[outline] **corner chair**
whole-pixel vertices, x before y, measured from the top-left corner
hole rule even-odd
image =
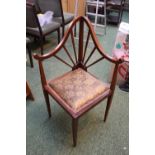
[[[48,114],[51,118],[51,110],[50,106],[49,97],[50,96],[71,116],[72,120],[73,145],[76,146],[77,142],[78,119],[87,112],[94,107],[100,103],[105,99],[107,99],[107,103],[104,118],[104,123],[107,119],[108,113],[111,105],[116,83],[117,74],[118,66],[124,61],[121,59],[116,59],[109,56],[105,53],[98,40],[94,31],[93,27],[87,17],[79,16],[73,20],[65,34],[63,38],[56,48],[47,54],[42,55],[38,54],[33,55],[38,62],[40,73],[42,87],[46,103]],[[115,64],[111,83],[105,83],[100,80],[90,73],[88,72],[88,68],[92,66],[102,60],[106,60],[114,64]],[[72,69],[70,71],[54,79],[46,80],[46,76],[44,70],[43,61],[47,61],[45,60],[55,58]],[[79,31],[78,50],[76,50],[76,46],[74,36],[73,34],[75,25],[79,23]],[[95,52],[99,52],[101,57],[93,62],[88,64],[88,62]],[[69,37],[71,37],[71,41],[73,49],[73,55],[71,55],[71,51],[67,49],[66,43]],[[91,35],[92,41],[93,39],[94,48],[90,49],[93,50],[87,54],[88,43]],[[71,62],[62,59],[60,55],[63,49]],[[84,45],[84,25],[87,26],[88,30],[87,39]]]

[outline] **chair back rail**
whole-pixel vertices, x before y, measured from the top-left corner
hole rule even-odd
[[[26,27],[37,28],[38,28],[41,34],[42,34],[42,30],[37,16],[37,12],[36,9],[35,4],[27,2],[26,5]]]
[[[62,51],[60,50],[64,47],[67,54],[70,58],[74,65],[72,68],[76,68],[76,66],[80,64],[85,68],[87,63],[93,54],[93,53],[97,51],[100,53],[101,57],[90,65],[89,66],[89,67],[93,65],[101,60],[105,59],[104,58],[109,61],[116,64],[118,63],[119,64],[123,62],[123,60],[119,59],[119,60],[110,56],[105,53],[103,48],[100,44],[97,38],[93,28],[90,22],[87,17],[79,16],[72,21],[69,27],[61,41],[57,46],[55,49],[44,55],[34,54],[34,58],[40,61],[42,61],[49,58],[54,57],[56,56],[57,58],[59,57],[55,55],[60,52]],[[73,31],[75,26],[79,21],[79,38],[78,53],[76,53],[74,36],[73,35]],[[66,47],[65,44],[68,39],[71,34],[71,41],[74,51],[75,62],[69,55],[69,52]],[[88,46],[88,44],[90,35],[93,41],[94,47],[87,58],[88,59],[85,59]],[[83,51],[83,42],[84,27],[84,23],[86,24],[88,28],[88,32],[86,41],[85,46]]]

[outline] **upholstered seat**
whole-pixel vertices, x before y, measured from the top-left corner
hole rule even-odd
[[[70,13],[66,13],[65,11],[64,16],[64,23],[67,24],[71,21],[73,20],[74,16],[74,15]],[[62,24],[63,23],[62,18],[63,17],[54,17],[53,19],[54,21],[59,23]]]
[[[45,25],[41,27],[42,29],[42,33],[43,35],[47,35],[48,34],[56,29],[58,29],[60,26],[60,24],[55,22],[51,22],[51,23]],[[35,28],[31,27],[26,27],[26,32],[34,35],[40,36],[40,31],[38,27],[33,27]]]
[[[79,109],[89,101],[93,99],[108,90],[109,90],[109,85],[103,83],[87,72],[80,68],[79,68],[64,75],[56,79],[49,82],[49,84],[53,90],[54,89],[61,97],[74,111],[78,111]]]

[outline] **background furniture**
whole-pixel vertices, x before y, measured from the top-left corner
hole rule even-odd
[[[107,0],[107,5],[106,3],[107,7],[107,22],[112,23],[114,23],[119,24],[121,21],[123,12],[123,8],[124,6],[125,0]]]
[[[75,11],[76,0],[60,0],[62,1],[62,5],[64,12],[66,12],[73,13],[74,15]],[[86,0],[78,0],[77,17],[78,16],[85,16],[85,10]]]
[[[47,54],[42,56],[35,53],[34,58],[38,60],[39,67],[42,86],[43,91],[48,111],[49,117],[51,117],[51,112],[49,99],[49,95],[53,97],[58,103],[72,118],[73,143],[74,146],[76,146],[77,137],[78,119],[84,114],[102,101],[107,98],[107,105],[105,114],[104,121],[106,121],[107,117],[111,104],[115,88],[117,73],[118,66],[123,60],[114,59],[106,55],[98,40],[96,36],[93,28],[91,24],[87,18],[80,16],[73,21],[59,45],[53,50]],[[115,65],[113,76],[111,84],[104,83],[87,71],[89,67],[104,59]],[[50,80],[46,80],[46,76],[44,70],[42,62],[48,59],[53,57],[72,69],[68,72],[54,79]],[[79,37],[78,48],[76,48],[75,43],[73,32],[74,28],[77,23],[79,24]],[[71,42],[73,47],[73,51],[68,51],[66,42],[71,36]],[[91,36],[95,47],[91,49],[93,50],[88,52],[87,48]],[[100,58],[95,60],[92,62],[89,61],[93,55],[93,54],[98,52],[100,53]],[[84,26],[88,28],[87,39],[85,45],[83,40],[84,36]],[[64,51],[68,57],[68,61],[64,60],[66,57],[61,58],[60,52]]]
[[[47,12],[45,11],[49,11],[49,10],[54,12],[53,19],[53,21],[58,22],[62,27],[62,36],[64,35],[65,29],[65,25],[66,25],[72,21],[74,17],[74,14],[69,13],[65,12],[63,12],[61,0],[37,0],[37,2],[39,6],[42,13]]]
[[[117,59],[123,58],[124,62],[118,66],[118,69],[117,80],[116,84],[118,84],[122,90],[129,91],[129,24],[125,22],[121,22],[118,29],[115,41],[114,47],[112,51],[112,56]],[[113,71],[113,67],[115,66],[111,66],[111,70],[109,79],[111,79],[112,75],[111,72]]]
[[[33,66],[33,62],[31,50],[30,45],[31,42],[29,38],[27,36],[26,39],[26,48],[28,52],[30,62],[31,66],[32,68]]]
[[[51,21],[53,22],[48,24],[47,24],[41,27],[37,16],[37,11],[35,7],[36,5],[33,3],[28,3],[27,1],[26,6],[26,33],[29,35],[39,38],[39,39],[41,43],[41,54],[43,54],[43,46],[44,40],[46,35],[48,35],[53,32],[56,31],[57,31],[58,35],[58,44],[60,41],[60,24],[56,22]]]
[[[125,0],[124,6],[124,10],[129,11],[129,0]]]
[[[95,32],[96,30],[96,28],[99,27],[104,28],[105,35],[106,33],[106,0],[101,0],[103,1],[99,0],[87,0],[86,3],[86,16],[91,19],[95,19],[94,20],[92,23],[94,26]],[[97,32],[100,34],[103,34],[101,33]],[[93,11],[90,10],[93,9]]]

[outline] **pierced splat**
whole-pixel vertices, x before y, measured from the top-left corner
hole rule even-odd
[[[74,37],[73,32],[72,30],[71,32],[71,36],[73,48],[75,57],[76,62],[76,64],[78,60],[77,59],[77,54],[76,50]]]
[[[58,59],[60,61],[65,64],[71,68],[73,67],[65,61],[63,59],[56,55],[53,56]]]
[[[90,31],[89,29],[87,36],[87,40],[86,41],[84,53],[83,58],[83,63],[85,58],[85,57],[88,44],[90,36]]]
[[[74,23],[72,23],[70,27],[67,31],[65,36],[57,47],[53,53],[51,53],[51,56],[54,56],[55,58],[74,70],[75,69],[80,68],[78,67],[82,68],[87,71],[87,67],[88,68],[95,64],[104,59],[104,55],[101,51],[97,45],[98,45],[98,41],[96,37],[94,37],[95,32],[94,31],[92,27],[85,18],[79,21],[79,38],[78,42],[75,40],[73,31],[76,23],[78,22],[75,19]],[[96,60],[95,61],[88,65],[89,62],[94,53],[95,53],[98,52],[100,53],[102,57]],[[64,51],[66,54],[66,56],[63,56],[61,53]],[[92,43],[90,44],[95,46],[91,48],[90,48],[89,44]],[[86,29],[88,30],[86,34],[83,33],[85,33],[84,29]],[[86,37],[86,41],[84,41],[84,34]],[[68,49],[68,45],[69,43],[70,47]],[[57,55],[59,52],[59,56]],[[47,56],[45,55],[45,57],[49,57]],[[68,60],[67,58],[68,56]]]
[[[75,63],[69,52],[65,46],[65,44],[63,47],[69,58],[73,64],[74,66],[75,64]]]

